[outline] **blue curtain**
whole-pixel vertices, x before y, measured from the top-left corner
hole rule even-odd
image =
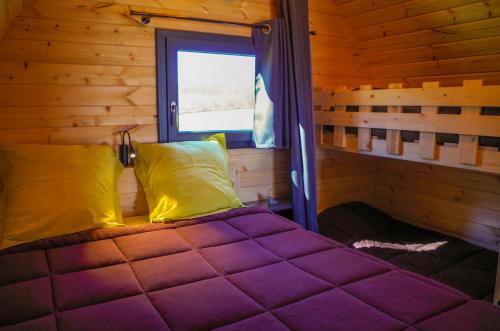
[[[290,163],[294,214],[294,220],[308,230],[317,231],[316,169],[314,135],[312,89],[312,82],[307,0],[281,0],[279,5],[282,18],[264,22],[270,26],[270,31],[263,29],[253,29],[253,36],[256,49],[256,102],[254,136],[255,145],[259,148],[289,148],[291,159]]]

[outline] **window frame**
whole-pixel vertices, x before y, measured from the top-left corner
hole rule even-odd
[[[224,131],[202,132],[178,132],[178,126],[174,125],[174,116],[178,119],[178,109],[175,115],[170,112],[170,105],[173,100],[178,104],[177,59],[177,51],[187,51],[256,56],[252,37],[245,37],[196,32],[178,31],[156,29],[157,92],[158,138],[159,143],[192,140],[201,140],[214,133],[225,132],[228,148],[240,148],[255,147],[252,137],[253,131]]]

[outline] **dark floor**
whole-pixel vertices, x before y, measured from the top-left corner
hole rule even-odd
[[[495,282],[497,262],[497,253],[449,236],[419,228],[394,219],[379,210],[361,202],[351,202],[324,210],[319,216],[320,233],[346,245],[385,260],[401,268],[427,276],[464,292],[475,298],[491,302],[493,297]]]

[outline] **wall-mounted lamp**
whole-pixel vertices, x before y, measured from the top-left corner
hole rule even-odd
[[[121,162],[124,166],[128,166],[130,163],[130,159],[131,159],[135,158],[136,154],[131,142],[131,136],[128,130],[125,130],[121,131],[121,143],[119,147],[119,158]],[[128,138],[128,144],[125,144],[125,136],[129,137]]]

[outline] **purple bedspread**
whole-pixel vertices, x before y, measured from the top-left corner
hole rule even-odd
[[[401,270],[383,261],[345,247],[335,241],[304,231],[293,223],[258,207],[251,207],[194,220],[161,225],[94,230],[36,242],[0,252],[0,330],[261,330],[500,330],[500,309],[421,276]]]

